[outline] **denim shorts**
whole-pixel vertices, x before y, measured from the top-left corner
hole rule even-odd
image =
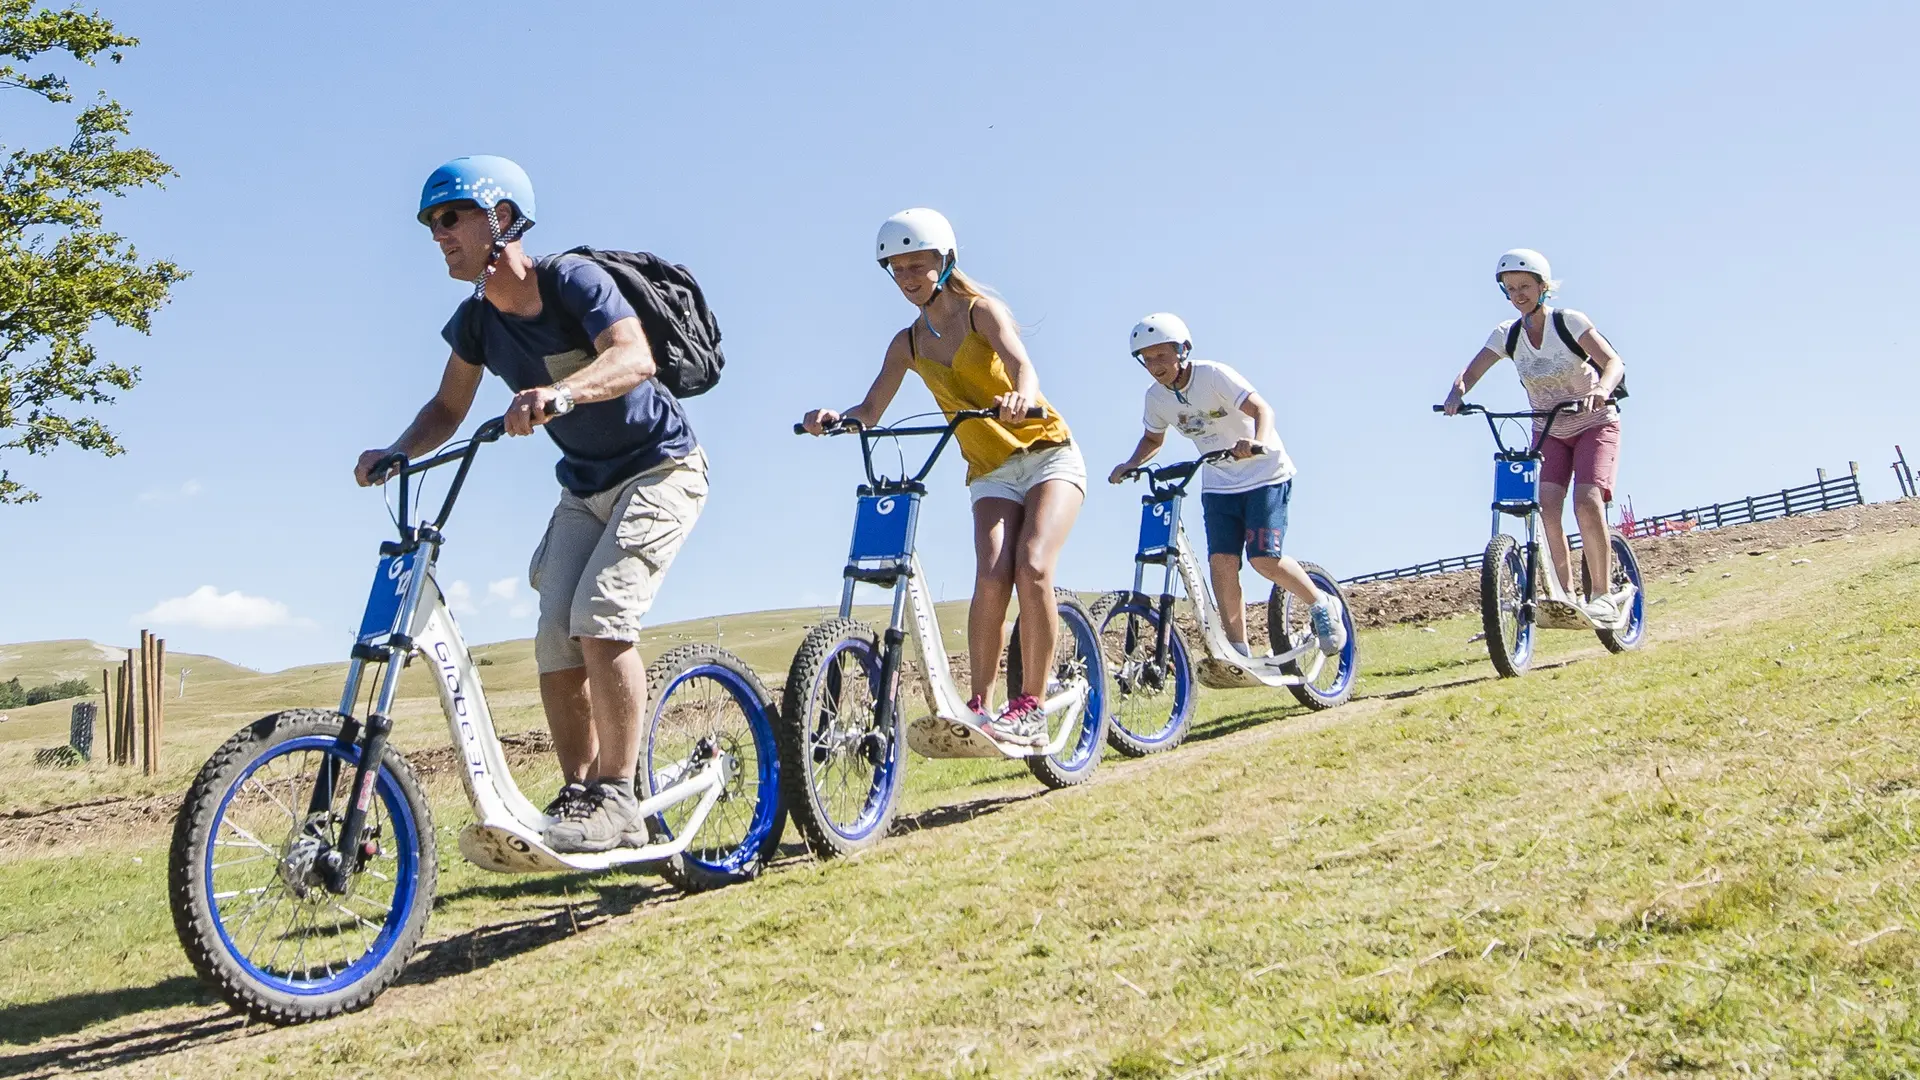
[[[1030,490],[1050,480],[1064,480],[1084,493],[1088,484],[1082,454],[1072,442],[1057,445],[1032,448],[1014,453],[1005,463],[969,484],[970,501],[977,502],[985,498],[996,498],[1023,504]]]
[[[1227,493],[1203,492],[1202,503],[1209,554],[1241,556],[1275,558],[1281,557],[1287,521],[1292,480],[1241,492]]]

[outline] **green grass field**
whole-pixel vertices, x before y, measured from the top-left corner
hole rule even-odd
[[[6,849],[0,870],[0,1076],[87,1068],[182,1076],[1071,1076],[1075,1077],[1913,1075],[1920,1057],[1920,937],[1910,892],[1919,871],[1913,685],[1920,673],[1920,530],[1722,560],[1651,584],[1651,642],[1639,653],[1610,657],[1587,634],[1543,633],[1539,667],[1521,681],[1494,680],[1470,619],[1366,633],[1361,698],[1339,711],[1309,715],[1281,691],[1206,692],[1191,742],[1174,754],[1135,762],[1109,756],[1089,786],[1045,795],[1019,766],[913,762],[908,829],[862,857],[826,864],[790,857],[749,886],[681,899],[649,877],[493,876],[460,863],[454,840],[468,813],[451,783],[435,785],[442,878],[427,944],[404,980],[363,1014],[295,1030],[248,1027],[203,997],[173,936],[164,898],[165,822],[107,829],[48,850]],[[170,785],[247,712],[236,680],[233,700],[186,721]],[[777,673],[806,619],[776,612],[756,629],[757,668]],[[483,676],[510,698],[526,656],[505,645]],[[275,693],[321,689],[328,671],[276,675]],[[513,716],[502,730],[538,725],[530,696]],[[22,779],[16,806],[52,794]]]

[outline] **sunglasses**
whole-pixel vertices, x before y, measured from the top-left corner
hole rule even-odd
[[[425,223],[430,230],[436,227],[443,229],[452,229],[457,223],[462,210],[471,208],[457,208],[449,207],[432,214],[426,219]]]

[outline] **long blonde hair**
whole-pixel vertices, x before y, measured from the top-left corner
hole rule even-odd
[[[968,300],[978,300],[984,298],[991,298],[1005,305],[1006,301],[995,289],[971,278],[956,266],[949,274],[945,288]]]

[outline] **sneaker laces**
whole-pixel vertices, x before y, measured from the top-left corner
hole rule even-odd
[[[558,821],[578,821],[590,816],[599,805],[601,793],[598,788],[588,788],[583,785],[570,783],[563,786],[552,802],[545,809],[546,816]]]

